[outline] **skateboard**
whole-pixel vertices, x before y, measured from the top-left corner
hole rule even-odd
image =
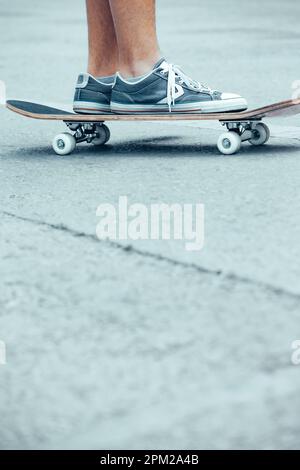
[[[181,114],[175,113],[150,115],[144,114],[119,115],[115,114],[100,115],[84,114],[77,114],[70,112],[36,103],[24,101],[10,100],[6,103],[8,109],[18,114],[35,119],[46,120],[59,120],[64,122],[71,132],[64,132],[55,137],[52,144],[54,152],[61,156],[71,154],[78,143],[84,142],[91,143],[97,146],[102,146],[110,140],[110,132],[105,122],[114,121],[211,121],[218,121],[228,130],[219,136],[217,145],[220,152],[225,155],[229,155],[239,152],[242,143],[247,141],[254,146],[264,145],[270,139],[270,131],[267,125],[262,121],[267,118],[290,116],[300,113],[300,98],[280,102],[267,106],[242,112],[213,113],[199,114]]]

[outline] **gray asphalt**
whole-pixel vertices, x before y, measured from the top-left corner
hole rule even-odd
[[[28,120],[2,109],[0,145],[1,251],[0,340],[6,342],[7,364],[0,366],[0,449],[119,448],[254,449],[299,449],[300,366],[291,364],[292,342],[300,337],[299,316],[300,308],[300,226],[299,203],[300,137],[299,116],[270,122],[272,133],[270,143],[262,149],[244,145],[238,156],[220,156],[215,145],[221,130],[217,124],[111,123],[112,140],[103,151],[82,144],[72,156],[56,158],[50,146],[52,137],[64,129],[63,124]],[[189,74],[214,87],[244,94],[252,107],[292,97],[292,83],[300,78],[299,56],[300,36],[298,23],[300,4],[294,0],[279,1],[191,0],[187,3],[177,0],[158,1],[159,34],[165,55],[185,68]],[[0,53],[0,79],[6,81],[8,97],[50,102],[70,103],[76,76],[86,65],[86,32],[83,2],[53,0],[48,6],[36,0],[17,0],[0,5],[1,48]],[[200,253],[188,253],[179,241],[131,241],[129,246],[96,240],[96,207],[103,202],[116,203],[120,195],[127,195],[131,203],[205,203],[205,247]]]

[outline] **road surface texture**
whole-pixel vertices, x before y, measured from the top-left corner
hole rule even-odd
[[[216,123],[138,123],[111,123],[112,141],[102,150],[83,144],[72,156],[57,158],[51,148],[51,138],[64,129],[63,123],[40,122],[21,117],[0,108],[1,247],[0,340],[6,343],[6,365],[0,365],[0,449],[102,449],[106,448],[203,449],[300,449],[300,367],[292,363],[292,342],[300,338],[300,191],[300,138],[299,117],[271,121],[272,138],[266,147],[258,149],[245,144],[238,156],[220,156],[215,146],[221,127]],[[221,90],[239,92],[247,97],[251,108],[291,97],[293,81],[300,80],[299,52],[300,44],[299,20],[300,3],[294,0],[278,1],[158,0],[159,33],[163,52],[192,76]],[[0,4],[0,79],[6,82],[8,97],[40,101],[71,103],[75,76],[86,67],[86,33],[83,1],[13,1]],[[203,203],[205,207],[205,244],[202,252],[187,252],[180,241],[99,241],[96,237],[96,209],[100,203],[117,203],[120,195],[129,197],[129,203]]]

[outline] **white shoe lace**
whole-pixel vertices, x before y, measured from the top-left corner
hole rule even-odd
[[[172,112],[172,108],[175,104],[176,92],[176,87],[177,83],[181,85],[184,84],[194,91],[205,92],[211,93],[212,91],[210,88],[204,85],[197,81],[193,80],[186,75],[178,66],[171,63],[167,63],[166,61],[161,64],[161,69],[162,73],[168,76],[167,93],[167,101],[169,108],[169,112]]]

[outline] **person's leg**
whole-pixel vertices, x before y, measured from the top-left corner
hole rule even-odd
[[[109,0],[111,11],[113,17],[119,52],[119,72],[126,77],[132,77],[142,75],[150,71],[156,62],[161,58],[156,31],[156,21],[155,6],[156,0],[132,0],[128,1],[120,0]]]
[[[115,33],[114,24],[110,8],[109,0],[86,0],[88,28],[89,57],[88,60],[88,73],[96,77],[109,76],[115,74],[118,69],[118,47]],[[126,1],[122,3],[132,3]]]
[[[110,105],[112,89],[116,73],[118,69],[118,59],[119,55],[113,20],[110,8],[109,0],[86,0],[87,17],[88,25],[88,42],[89,46],[88,69],[87,73],[81,73],[78,77],[76,85],[73,106],[74,111],[78,113],[86,113],[90,114],[109,113],[111,109]]]

